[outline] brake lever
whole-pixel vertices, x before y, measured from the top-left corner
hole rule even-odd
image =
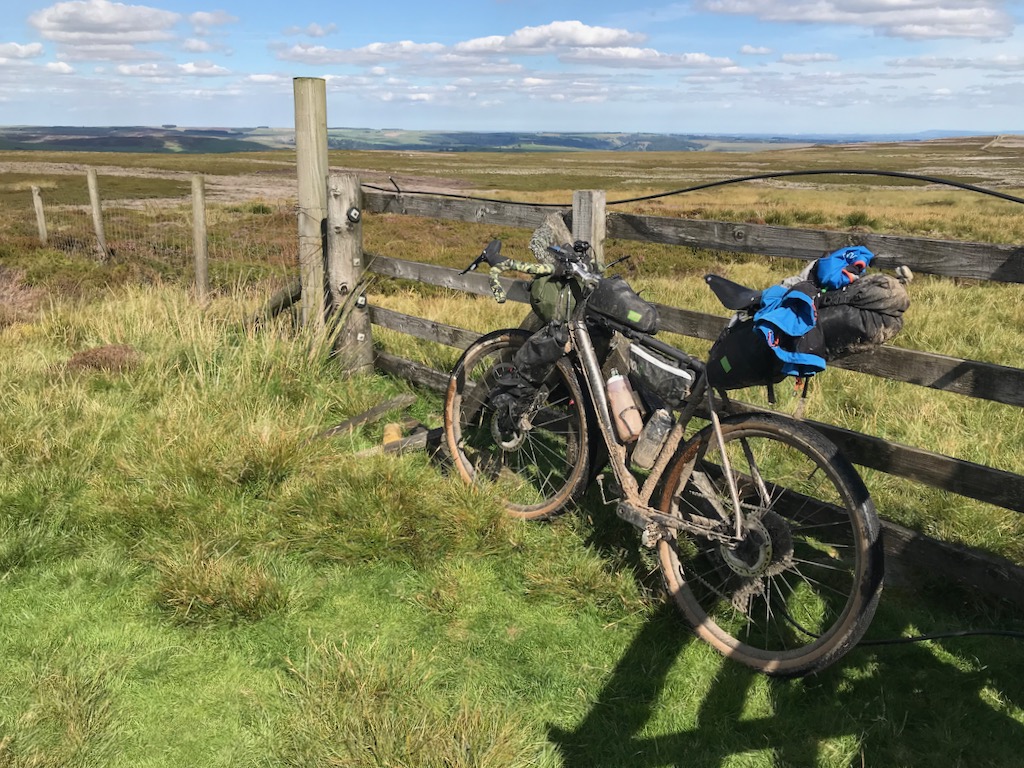
[[[604,267],[606,271],[612,267],[624,261],[626,261],[632,258],[632,254],[627,254],[615,260],[609,264]]]
[[[458,274],[464,275],[471,271],[475,271],[480,265],[482,263],[487,260],[486,256],[486,252],[483,252],[469,265],[463,270]]]

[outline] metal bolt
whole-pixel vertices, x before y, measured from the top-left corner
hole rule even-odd
[[[351,223],[358,223],[361,218],[361,212],[358,208],[353,206],[349,209],[347,213],[347,217]]]
[[[358,343],[359,342],[364,342],[366,339],[366,335],[363,333],[358,333],[356,338]]]

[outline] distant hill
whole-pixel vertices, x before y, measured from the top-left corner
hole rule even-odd
[[[713,135],[693,134],[425,131],[386,129],[329,128],[328,145],[333,149],[366,150],[412,150],[438,152],[649,151],[745,151],[824,144],[893,141],[910,141],[976,135],[985,133],[931,131],[912,135]],[[172,125],[118,127],[20,126],[0,127],[0,150],[81,151],[159,153],[216,153],[262,151],[294,147],[294,130],[267,127],[247,128],[185,128]]]

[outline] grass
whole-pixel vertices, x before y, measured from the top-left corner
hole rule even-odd
[[[5,220],[0,289],[0,604],[0,766],[738,766],[1017,766],[1024,743],[1024,669],[1008,638],[979,638],[861,648],[816,678],[784,682],[752,675],[694,640],[660,596],[659,580],[632,529],[590,492],[580,509],[549,524],[521,524],[503,515],[495,498],[465,487],[424,455],[363,457],[357,452],[381,442],[381,422],[325,441],[310,437],[403,391],[404,384],[377,375],[350,379],[286,318],[254,335],[243,325],[289,267],[284,250],[257,251],[258,236],[285,244],[294,220],[257,199],[210,223],[226,240],[248,231],[254,245],[223,264],[211,304],[199,309],[186,289],[187,265],[172,254],[98,262],[86,255],[37,248],[25,224]],[[968,202],[939,190],[841,186],[823,191],[788,186],[713,192],[635,206],[669,216],[684,203],[701,216],[840,227],[844,216],[864,214],[872,228],[910,226],[939,235],[961,227],[974,239],[1021,242],[1020,217],[1008,205]],[[1024,473],[1024,425],[1016,409],[830,370],[813,393],[808,415]],[[1020,366],[1024,309],[1019,287],[919,278],[900,345]],[[612,242],[609,254],[634,253],[621,267],[652,299],[715,312],[700,276],[711,269],[758,286],[794,272],[792,262]],[[1019,516],[867,473],[883,515],[1023,560]],[[867,639],[967,627],[1024,628],[1019,616],[936,576],[931,584],[889,587]],[[493,236],[503,237],[510,255],[525,254],[529,233],[481,225],[381,216],[365,220],[366,250],[461,267]],[[377,280],[372,289],[375,302],[482,331],[519,322],[525,310],[433,289],[423,296],[401,281]],[[635,158],[635,168],[582,154],[596,181],[630,173],[649,189],[659,160],[681,175],[733,173],[754,162],[785,165],[793,158],[691,154],[702,158]],[[448,368],[456,352],[375,330],[375,342],[391,351]],[[331,153],[337,160],[426,174],[430,157]],[[561,156],[515,156],[525,172],[555,167],[571,189],[572,165]],[[410,415],[436,426],[440,407],[435,397],[422,392]],[[957,153],[932,146],[919,167],[953,164]],[[501,159],[445,155],[464,170]],[[177,171],[202,157],[160,159]],[[243,158],[216,158],[210,168],[231,168]],[[700,342],[675,340],[699,354]]]
[[[382,377],[339,378],[337,366],[284,324],[254,337],[238,329],[258,293],[218,297],[202,311],[182,289],[166,286],[117,288],[96,301],[58,301],[41,316],[0,329],[6,364],[0,375],[0,664],[0,765],[589,766],[701,764],[750,766],[883,764],[1014,765],[1024,741],[1020,664],[999,638],[860,651],[813,680],[781,682],[750,675],[692,639],[659,596],[657,580],[627,526],[595,499],[550,525],[521,524],[504,516],[495,499],[468,489],[424,456],[360,458],[354,453],[379,441],[379,424],[330,440],[308,440],[322,429],[397,393],[401,385]],[[889,592],[871,635],[970,625],[1012,626],[1020,621],[968,596],[960,608],[945,589],[941,608],[927,595]],[[438,404],[423,396],[413,413],[425,422],[436,418]]]

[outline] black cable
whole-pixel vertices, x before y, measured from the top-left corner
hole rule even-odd
[[[801,176],[824,175],[869,175],[910,179],[949,186],[992,196],[1024,205],[1024,199],[1004,193],[973,185],[940,178],[903,172],[856,169],[818,169],[820,170],[790,171],[751,175],[702,184],[674,191],[608,202],[608,205],[645,201],[676,194],[680,194],[730,184],[755,180]]]
[[[936,177],[904,172],[858,169],[816,169],[818,170],[789,171],[759,174],[731,178],[649,195],[610,201],[605,205],[615,205],[652,200],[717,187],[749,181],[800,176],[829,175],[865,175],[885,177],[901,178],[948,186],[994,197],[1016,203],[1024,204],[1024,199],[1005,193],[974,185]],[[567,204],[520,202],[460,194],[411,190],[399,190],[400,194],[428,195],[474,201],[543,208],[566,208]],[[379,192],[392,192],[387,189],[364,183],[362,186]]]
[[[953,638],[977,636],[994,636],[1024,639],[1024,632],[1008,630],[987,629],[989,630],[962,630],[928,634],[909,637],[894,638],[859,642],[857,647],[894,645]]]
[[[944,639],[977,636],[994,636],[1024,639],[1024,632],[1011,630],[984,629],[982,630],[953,630],[914,636],[864,641],[857,643],[857,647],[897,645]],[[805,628],[795,621],[787,611],[783,615],[784,619],[799,631],[811,638],[820,639],[821,636]]]

